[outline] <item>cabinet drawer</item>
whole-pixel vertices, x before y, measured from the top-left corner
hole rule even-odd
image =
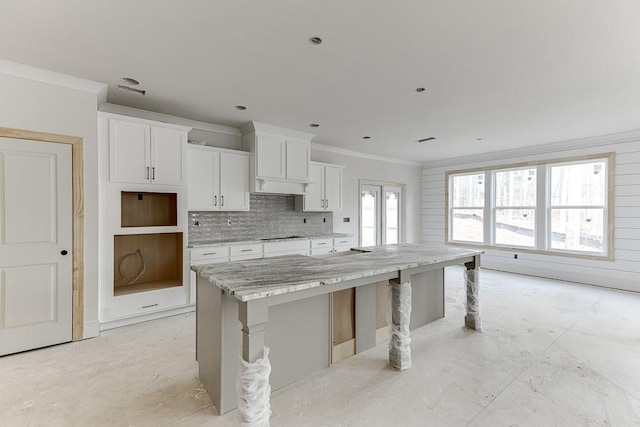
[[[252,244],[250,245],[235,245],[230,247],[230,257],[236,257],[241,256],[243,257],[248,256],[252,256],[250,255],[261,257],[263,250],[263,244]]]
[[[311,240],[311,248],[313,249],[320,248],[324,248],[333,249],[333,239],[331,238],[327,238],[323,239],[315,239]]]
[[[194,261],[197,260],[201,260],[221,258],[225,258],[229,256],[229,246],[214,246],[212,247],[208,247],[194,248],[190,249],[190,260]]]
[[[332,248],[330,247],[326,247],[328,248],[320,247],[322,248],[312,249],[311,251],[311,255],[321,255],[328,254],[332,252]]]
[[[308,249],[303,249],[290,251],[280,252],[264,253],[264,258],[280,256],[293,255],[303,255],[308,256],[309,254],[309,249],[307,248]]]
[[[272,242],[264,243],[264,253],[267,254],[276,252],[303,251],[309,249],[309,240],[292,240],[294,241]]]
[[[334,238],[334,247],[338,248],[339,247],[346,247],[348,248],[356,246],[354,237],[341,237],[339,238]]]

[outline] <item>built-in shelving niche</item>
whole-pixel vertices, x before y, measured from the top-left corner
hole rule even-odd
[[[149,234],[114,235],[114,295],[116,296],[161,289],[183,285],[183,250],[183,233],[154,233]],[[138,279],[133,281],[141,272],[143,272]]]
[[[121,227],[144,227],[173,226],[177,226],[177,195],[174,193],[131,192],[121,192]]]
[[[183,232],[164,232],[162,233],[146,233],[114,235],[114,282],[113,295],[118,296],[169,288],[183,286]],[[121,227],[169,227],[177,225],[177,195],[173,193],[131,192],[121,192]]]

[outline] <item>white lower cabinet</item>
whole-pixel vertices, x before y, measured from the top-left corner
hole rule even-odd
[[[333,252],[346,251],[355,246],[355,237],[341,237],[334,238],[302,239],[260,243],[234,244],[226,246],[214,246],[191,248],[189,254],[190,266],[196,265],[265,258],[288,255],[319,255],[328,254]],[[196,294],[196,272],[190,271],[191,297],[190,302],[195,304]]]
[[[293,241],[273,242],[269,242],[264,244],[264,257],[270,257],[288,255],[293,255],[297,254],[302,255],[309,255],[309,240],[291,240]]]

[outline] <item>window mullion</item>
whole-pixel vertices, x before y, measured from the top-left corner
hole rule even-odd
[[[538,250],[545,250],[549,247],[548,243],[550,236],[549,225],[549,204],[550,200],[548,180],[547,165],[538,165],[536,172],[537,177],[536,188],[536,241],[535,248]]]
[[[495,240],[495,192],[494,177],[495,173],[490,171],[484,172],[485,178],[485,196],[483,214],[484,218],[483,229],[484,244],[489,245],[493,245]]]

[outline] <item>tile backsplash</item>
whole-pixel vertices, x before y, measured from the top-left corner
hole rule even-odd
[[[298,235],[303,236],[315,236],[333,233],[333,212],[299,212],[295,210],[295,196],[281,195],[250,194],[250,211],[238,212],[224,212],[190,211],[188,215],[189,225],[189,242],[194,243],[212,240],[252,239]]]

